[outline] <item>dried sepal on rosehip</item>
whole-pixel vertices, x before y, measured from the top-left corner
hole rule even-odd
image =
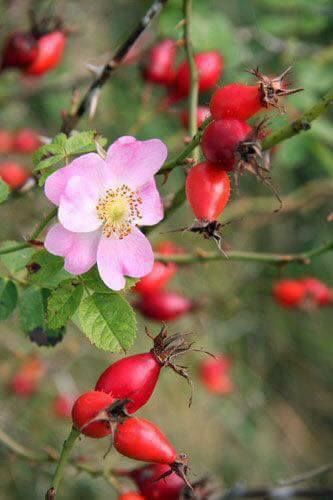
[[[285,112],[285,107],[279,104],[279,97],[283,97],[297,93],[304,90],[304,88],[289,89],[285,81],[287,75],[291,72],[292,67],[288,67],[285,71],[278,76],[273,78],[265,75],[259,71],[259,67],[249,71],[249,73],[255,76],[258,80],[259,89],[260,95],[260,99],[263,107],[267,108],[270,106],[277,108],[280,111]]]

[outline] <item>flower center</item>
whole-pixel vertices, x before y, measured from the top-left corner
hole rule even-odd
[[[128,186],[123,184],[117,188],[108,190],[104,196],[100,198],[96,208],[98,217],[103,223],[103,234],[107,237],[115,237],[121,240],[131,232],[133,226],[137,224],[142,217],[140,207],[142,200],[135,191],[131,190]]]

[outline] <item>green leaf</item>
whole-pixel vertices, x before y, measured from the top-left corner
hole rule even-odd
[[[31,283],[48,288],[54,288],[59,285],[59,283],[71,277],[71,275],[63,269],[63,258],[52,255],[45,250],[41,250],[33,255],[30,260],[28,265],[29,275],[29,279]]]
[[[56,329],[64,326],[73,315],[78,307],[81,301],[83,293],[83,285],[74,285],[70,282],[62,282],[51,294],[48,300],[47,311],[47,320],[49,328]]]
[[[10,193],[10,190],[8,184],[6,183],[1,179],[0,180],[0,203],[3,203],[8,197]]]
[[[85,132],[75,133],[67,140],[66,149],[68,155],[78,155],[94,151],[96,151],[96,141],[103,147],[106,143],[106,139],[102,138],[103,137],[97,135],[96,131],[83,131]]]
[[[7,279],[0,278],[0,320],[6,320],[14,310],[16,306],[18,297],[16,285],[11,281]]]
[[[10,272],[12,275],[24,269],[35,252],[35,249],[31,248],[25,248],[20,250],[6,254],[1,256],[1,261]],[[6,241],[1,244],[0,249],[7,249],[15,246],[20,243],[16,241]]]
[[[21,327],[24,332],[30,332],[36,328],[43,328],[45,323],[45,302],[47,297],[48,291],[42,289],[34,286],[26,288],[20,298],[19,306],[20,314],[20,321]]]
[[[38,171],[40,171],[48,168],[54,166],[62,161],[64,157],[63,154],[56,154],[56,155],[45,158],[38,163]]]
[[[79,317],[81,328],[91,342],[99,348],[106,351],[117,352],[123,349],[124,351],[132,345],[136,336],[136,319],[133,310],[126,300],[121,295],[114,293],[109,294],[101,293],[95,293],[87,297],[81,302],[79,309]]]

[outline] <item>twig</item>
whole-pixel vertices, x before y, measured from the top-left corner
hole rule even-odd
[[[167,263],[172,262],[182,265],[188,265],[194,263],[199,263],[218,260],[233,261],[238,261],[259,262],[275,264],[288,264],[294,262],[305,264],[309,264],[313,258],[329,251],[333,251],[333,239],[332,241],[306,252],[291,254],[262,253],[256,252],[229,251],[226,258],[221,252],[207,252],[202,250],[198,250],[194,253],[166,255],[155,253],[155,259],[158,261]]]
[[[184,36],[185,46],[190,73],[190,90],[188,102],[189,124],[188,131],[191,138],[197,134],[197,118],[198,96],[199,91],[198,80],[198,72],[195,61],[192,40],[192,28],[191,24],[192,20],[192,0],[183,0],[184,26]],[[197,149],[193,149],[193,159],[198,160]]]
[[[80,434],[80,432],[73,427],[67,439],[64,441],[62,449],[57,465],[52,481],[51,486],[47,492],[44,500],[53,500],[55,497],[60,483],[63,476],[64,470],[69,460],[69,456],[76,441]]]
[[[286,480],[281,480],[279,481],[279,485],[284,486],[289,486],[301,483],[325,474],[333,470],[333,463],[323,465],[304,473],[297,475],[290,479]]]
[[[332,498],[333,492],[333,488],[328,487],[303,489],[299,489],[292,487],[265,487],[249,489],[241,486],[236,486],[224,494],[221,498],[221,500],[230,500],[240,498],[249,498],[269,500],[270,499],[279,499],[302,498],[306,498],[310,499],[319,498],[325,499]]]
[[[90,108],[93,103],[97,101],[102,88],[109,79],[113,73],[118,67],[131,48],[139,37],[155,17],[162,9],[166,4],[168,0],[155,0],[144,16],[140,21],[135,29],[117,51],[114,56],[101,70],[97,77],[92,83],[74,112],[64,117],[62,127],[62,132],[69,134],[75,127],[84,114],[90,111]]]

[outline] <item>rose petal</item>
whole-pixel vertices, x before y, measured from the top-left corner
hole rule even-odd
[[[67,183],[66,188],[60,199],[58,214],[59,222],[68,230],[74,232],[80,232],[85,233],[97,230],[101,225],[101,221],[98,217],[96,209],[100,195],[100,186],[92,182],[90,183],[82,177],[75,176],[70,178]]]
[[[105,175],[106,165],[104,160],[100,156],[95,153],[88,153],[74,160],[67,166],[58,170],[47,178],[45,184],[45,194],[50,201],[56,205],[59,205],[60,199],[65,190],[68,181],[74,176],[80,176],[85,178],[89,182],[93,181],[105,184]]]
[[[102,279],[108,287],[114,290],[120,290],[125,287],[126,281],[124,276],[138,277],[143,277],[152,270],[154,259],[152,248],[148,239],[136,228],[132,228],[132,232],[126,237],[120,240],[110,238],[102,237],[98,246],[97,255],[97,264],[100,275]]]
[[[83,274],[93,267],[96,262],[97,250],[98,245],[101,235],[100,231],[88,233],[74,233],[67,230],[60,224],[56,224],[47,233],[44,244],[45,248],[51,253],[65,258],[64,268],[72,274],[77,275]]]
[[[156,173],[161,167],[165,161],[167,156],[167,147],[160,139],[153,139],[145,141],[137,141],[134,137],[126,136],[119,139],[113,144],[109,148],[107,153],[106,162],[108,166],[108,180],[111,185],[124,183],[135,189],[145,185]]]
[[[140,221],[140,225],[152,225],[156,224],[162,220],[164,215],[164,210],[162,200],[156,186],[156,181],[153,179],[146,184],[137,192],[142,200],[142,204],[140,207],[142,215],[142,219]]]

